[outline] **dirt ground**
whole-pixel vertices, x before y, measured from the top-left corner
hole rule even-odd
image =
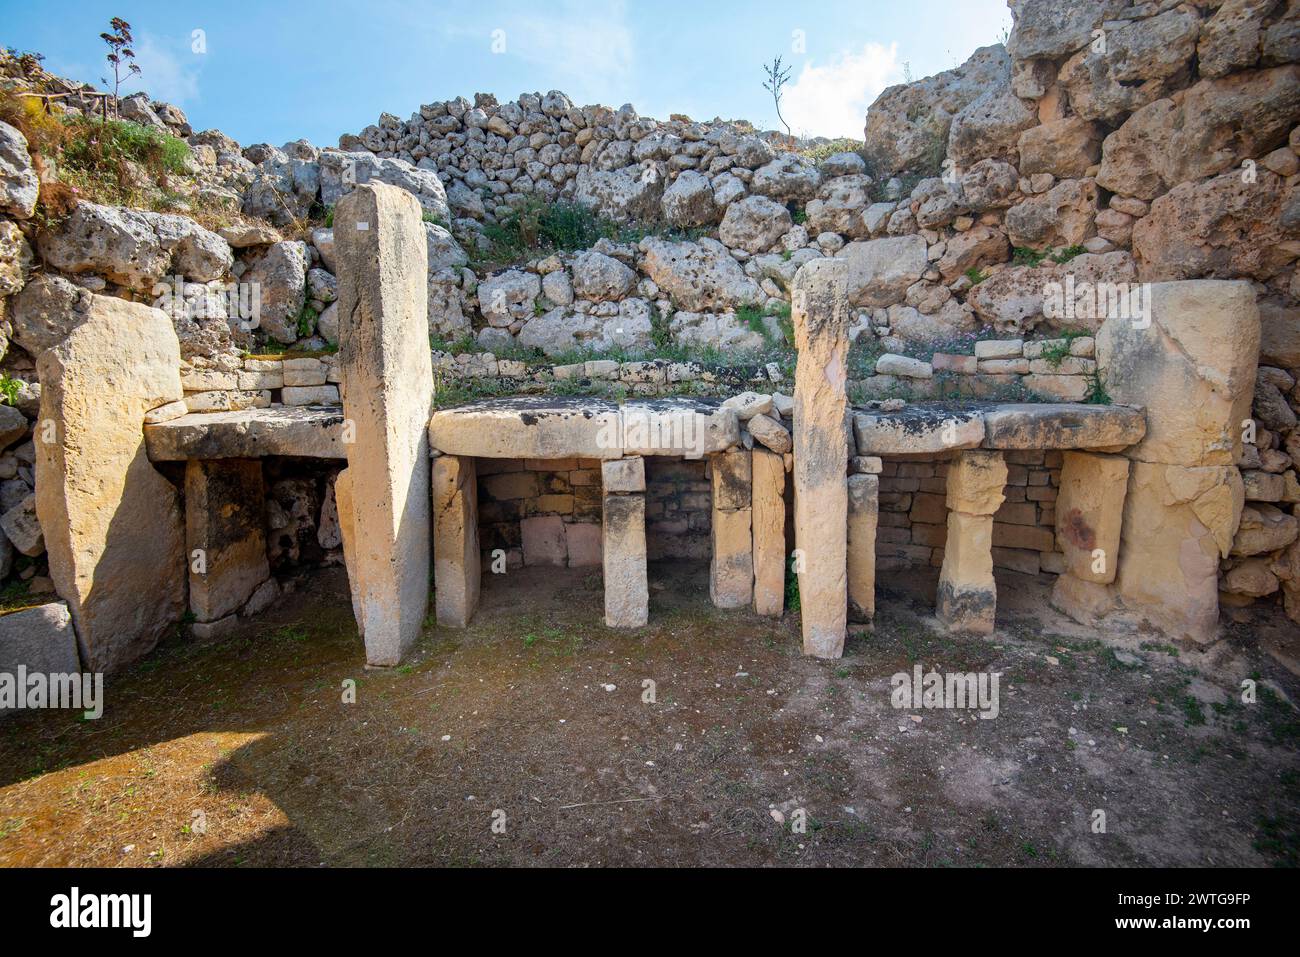
[[[479,617],[464,633],[428,627],[409,664],[391,671],[365,671],[340,570],[315,573],[269,614],[231,638],[205,643],[176,638],[131,671],[108,680],[105,717],[89,722],[67,712],[28,712],[0,721],[0,864],[132,866],[385,865],[865,865],[869,866],[1294,865],[1300,862],[1300,723],[1290,701],[1300,700],[1300,683],[1256,648],[1276,622],[1246,621],[1206,654],[1140,635],[1101,638],[1048,611],[1044,583],[1010,574],[1001,582],[998,632],[987,639],[943,635],[932,617],[932,580],[883,580],[876,630],[851,638],[841,661],[802,658],[795,615],[777,621],[711,608],[704,567],[678,562],[652,566],[651,625],[631,635],[603,628],[600,575],[578,570],[530,569],[488,580]],[[942,672],[999,671],[1000,715],[989,721],[968,710],[898,710],[890,705],[890,676],[919,663]],[[1258,702],[1242,704],[1240,681],[1258,681]],[[355,704],[342,701],[347,679],[355,680]],[[1097,810],[1105,812],[1105,833],[1094,831]]]

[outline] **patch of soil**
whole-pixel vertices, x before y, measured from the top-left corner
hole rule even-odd
[[[1100,636],[1050,612],[1045,581],[1013,575],[1001,581],[998,632],[987,638],[945,635],[932,616],[933,581],[917,573],[883,579],[875,630],[851,637],[841,661],[803,658],[795,614],[777,621],[710,606],[706,566],[675,562],[651,565],[651,624],[633,633],[605,629],[599,570],[525,569],[486,578],[481,612],[464,632],[428,626],[409,663],[392,670],[365,670],[341,570],[319,573],[233,637],[209,643],[175,639],[132,670],[107,680],[107,710],[99,722],[57,712],[23,713],[0,722],[0,864],[11,865],[1026,865],[1295,865],[1300,857],[1300,767],[1297,762],[1296,681],[1249,642],[1230,639],[1202,653],[1140,635]],[[999,672],[999,717],[983,721],[973,709],[903,710],[891,706],[891,676],[919,664],[943,672]],[[1240,681],[1254,677],[1258,702],[1242,704]],[[355,682],[355,703],[344,703],[346,682]]]

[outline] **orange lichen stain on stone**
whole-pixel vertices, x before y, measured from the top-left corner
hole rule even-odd
[[[1070,543],[1081,549],[1091,551],[1096,545],[1096,531],[1087,524],[1080,509],[1074,507],[1066,514],[1062,529]]]

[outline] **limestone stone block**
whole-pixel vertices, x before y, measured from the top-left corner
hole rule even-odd
[[[981,412],[940,409],[911,405],[898,412],[858,412],[852,417],[858,455],[905,454],[920,454],[979,447],[985,440],[984,416]]]
[[[645,492],[645,470],[644,459],[640,457],[630,457],[602,462],[602,484],[605,493]]]
[[[1244,491],[1236,468],[1213,466],[1192,468],[1144,462],[1133,462],[1124,512],[1116,587],[1126,611],[1173,636],[1204,642],[1214,639],[1218,617],[1218,566],[1220,557],[1226,557],[1232,545],[1234,531],[1243,515]]]
[[[710,597],[714,605],[720,608],[741,608],[750,605],[753,598],[754,572],[752,534],[751,529],[752,515],[750,509],[719,509],[715,507],[712,512],[711,535]]]
[[[875,598],[876,545],[878,517],[879,476],[874,474],[853,474],[848,479],[848,548],[847,577],[850,621],[869,622],[874,618]]]
[[[713,506],[714,510],[750,508],[751,504],[752,470],[752,452],[742,449],[737,449],[713,456],[711,460],[711,473]]]
[[[344,468],[336,475],[334,485],[335,500],[339,518],[341,542],[347,574],[351,602],[360,637],[364,639],[364,617],[362,610],[361,598],[363,591],[360,586],[360,567],[357,561],[356,534],[355,527],[351,477],[348,469]]]
[[[996,588],[993,576],[992,547],[992,517],[988,515],[974,515],[951,510],[948,517],[948,532],[938,589],[937,616],[950,630],[985,634],[993,632],[996,603]]]
[[[559,515],[541,515],[523,519],[520,523],[522,541],[523,559],[525,566],[550,566],[563,567],[567,565],[567,545],[563,518]]]
[[[985,447],[1006,450],[1041,449],[1094,449],[1117,450],[1140,441],[1146,433],[1146,422],[1141,408],[1116,405],[1085,405],[1066,403],[1001,404],[984,414]]]
[[[969,450],[959,453],[949,466],[946,483],[947,505],[949,509],[973,515],[992,515],[1003,504],[1008,472],[1002,453],[995,451]]]
[[[146,425],[145,436],[149,458],[153,461],[184,461],[188,459],[253,458],[273,455],[333,459],[346,459],[346,452],[344,415],[340,409],[281,408],[185,415],[162,423]]]
[[[1056,507],[1056,544],[1064,556],[1066,569],[1078,579],[1103,584],[1112,583],[1117,573],[1123,511],[1128,486],[1129,460],[1121,456],[1072,451],[1063,452],[1063,464]]]
[[[0,530],[16,551],[30,557],[36,557],[45,552],[45,541],[37,510],[35,495],[28,495],[0,517]]]
[[[192,460],[187,463],[185,477],[185,507],[186,553],[189,564],[190,608],[199,622],[212,622],[237,612],[270,574],[265,537],[265,490],[260,460],[226,459],[222,460]]]
[[[589,522],[569,522],[564,527],[568,567],[593,567],[602,565],[602,535],[600,526]]]
[[[179,345],[172,322],[163,311],[112,297],[93,296],[89,317],[60,344],[42,353],[37,362],[41,388],[41,427],[36,430],[36,504],[56,592],[68,603],[83,660],[92,671],[112,671],[146,654],[183,615],[185,590],[184,532],[179,493],[148,461],[142,428],[148,411],[181,398]]]
[[[1192,467],[1230,465],[1240,457],[1242,422],[1250,416],[1260,341],[1260,324],[1254,288],[1245,281],[1196,280],[1150,284],[1150,324],[1144,328],[1132,319],[1109,318],[1098,332],[1096,346],[1097,362],[1105,372],[1107,390],[1114,402],[1145,407],[1147,424],[1146,436],[1125,454],[1137,460]]]
[[[343,385],[345,418],[354,424],[353,441],[345,446],[351,478],[356,548],[367,659],[372,665],[396,665],[421,632],[428,605],[431,531],[428,427],[433,389],[427,313],[427,244],[418,200],[408,191],[380,183],[360,185],[337,203],[334,228],[339,280],[339,362]]]
[[[796,367],[793,424],[794,446],[795,544],[803,559],[799,580],[804,654],[830,658],[841,657],[847,628],[848,596],[847,570],[848,518],[847,462],[851,451],[846,433],[846,363],[849,341],[848,266],[839,259],[818,259],[804,264],[795,275],[792,314],[798,359]],[[876,449],[860,449],[866,455]]]
[[[786,480],[782,456],[773,452],[755,448],[752,460],[752,523],[754,578],[754,607],[758,614],[779,618],[784,610],[785,565],[786,557],[785,537],[786,511],[784,497]]]
[[[44,605],[19,610],[0,615],[0,674],[17,675],[20,666],[25,667],[28,673],[57,674],[76,674],[81,670],[78,658],[77,641],[68,607],[64,602],[52,602]],[[0,708],[0,716],[16,713],[17,709]]]
[[[602,523],[605,618],[606,626],[623,628],[640,627],[648,622],[648,586],[645,529],[645,496],[639,493],[625,494],[604,494]]]
[[[439,625],[464,628],[473,617],[479,601],[481,577],[475,459],[455,456],[439,456],[433,460],[431,475],[433,514],[433,545],[436,617]]]

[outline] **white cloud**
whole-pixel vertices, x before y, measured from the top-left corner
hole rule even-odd
[[[888,86],[902,79],[901,67],[897,60],[897,43],[886,46],[875,42],[865,44],[860,52],[847,51],[836,55],[825,65],[806,64],[796,80],[786,88],[782,102],[782,112],[796,135],[862,138],[866,111],[871,102]]]
[[[191,51],[190,39],[176,40],[141,33],[133,48],[142,73],[123,84],[123,95],[146,90],[151,98],[183,107],[199,99],[199,76],[204,56]]]

